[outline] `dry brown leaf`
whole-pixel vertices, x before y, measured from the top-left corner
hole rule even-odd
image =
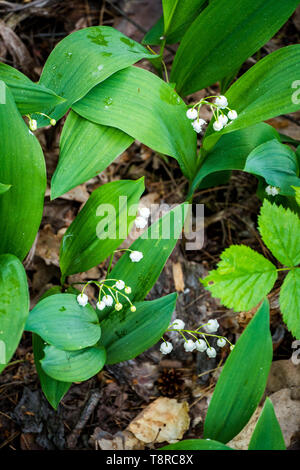
[[[181,292],[183,292],[185,287],[183,274],[182,267],[180,262],[176,262],[178,263],[173,263],[172,267],[173,275],[174,282],[176,291]]]
[[[183,438],[184,433],[188,430],[190,423],[190,418],[188,413],[189,409],[188,403],[186,402],[179,403],[177,400],[164,397],[160,397],[153,402],[140,413],[129,425],[127,429],[135,435],[135,437],[146,444],[166,442],[173,443]]]
[[[46,224],[43,228],[39,233],[39,236],[36,247],[36,255],[43,259],[47,265],[51,264],[59,267],[59,257],[60,243],[65,229],[60,230],[57,235],[54,233],[50,224]]]

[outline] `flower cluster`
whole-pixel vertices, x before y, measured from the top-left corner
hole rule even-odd
[[[124,300],[129,303],[131,312],[136,312],[136,307],[132,303],[127,294],[131,294],[131,287],[126,285],[123,280],[111,279],[106,279],[99,281],[88,281],[83,288],[82,292],[77,296],[77,301],[79,305],[83,306],[87,305],[88,301],[88,296],[83,292],[89,284],[95,284],[99,289],[99,294],[97,304],[97,309],[101,311],[107,307],[111,307],[114,305],[115,310],[119,311],[122,310],[123,306],[122,302],[119,300]]]
[[[213,124],[213,128],[215,131],[219,131],[230,124],[234,120],[239,116],[236,111],[229,108],[227,98],[221,95],[222,96],[210,96],[201,100],[195,104],[192,108],[188,109],[186,114],[187,118],[193,120],[192,125],[193,129],[198,133],[201,132],[204,125],[208,123],[204,120],[199,117],[200,111],[202,105],[208,105],[211,109],[213,113],[215,120]],[[215,98],[215,102],[210,102],[206,100]],[[227,116],[224,110],[228,111]]]
[[[149,208],[145,207],[143,207],[138,210],[139,214],[135,220],[135,224],[138,229],[142,229],[145,228],[148,223],[149,215],[150,217],[150,212]]]
[[[37,129],[37,121],[30,116],[31,115],[25,115],[28,117],[29,121],[29,127],[31,131],[36,131]],[[38,114],[47,118],[48,120],[49,118],[49,123],[51,126],[55,126],[56,124],[56,120],[43,113],[38,112],[35,114]]]
[[[177,319],[168,327],[167,332],[174,331],[178,332],[184,338],[184,348],[186,352],[191,352],[195,350],[206,353],[209,358],[213,358],[216,357],[217,352],[215,348],[210,345],[207,339],[207,336],[215,337],[218,338],[217,343],[217,347],[223,348],[229,342],[231,351],[234,347],[227,338],[212,333],[218,332],[219,324],[215,318],[210,320],[205,324],[200,326],[195,330],[189,330],[185,329],[185,323],[181,319]],[[173,349],[172,343],[162,338],[163,342],[160,347],[161,354],[169,354]],[[194,339],[187,339],[188,335]],[[206,331],[198,331],[203,329]]]
[[[274,186],[268,185],[265,189],[266,193],[270,196],[275,196],[279,194],[279,190],[281,189]]]

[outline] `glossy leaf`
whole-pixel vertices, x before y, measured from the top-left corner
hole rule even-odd
[[[260,234],[265,244],[276,258],[285,266],[297,266],[300,262],[300,220],[298,216],[290,210],[264,200],[258,220]]]
[[[283,315],[283,318],[288,328],[297,339],[300,340],[300,268],[295,268],[290,271],[285,278],[282,286],[280,292],[280,308]]]
[[[106,357],[105,349],[102,347],[94,347],[88,348],[78,351],[65,351],[58,349],[53,346],[46,346],[44,350],[45,356],[41,361],[42,368],[49,376],[59,381],[80,382],[87,380],[99,372],[103,367],[105,363]]]
[[[95,344],[100,339],[101,331],[96,313],[92,307],[88,304],[84,307],[79,305],[75,295],[69,294],[55,294],[47,297],[39,302],[30,313],[25,328],[26,330],[38,334],[44,341],[61,349],[72,351],[82,349]]]
[[[117,181],[103,185],[93,192],[86,204],[69,227],[62,240],[60,254],[60,265],[63,278],[67,275],[85,271],[97,265],[108,257],[122,242],[127,236],[130,227],[135,218],[140,197],[144,190],[144,183],[143,178],[136,181],[125,180]]]
[[[128,147],[130,146],[134,139],[118,129],[93,123],[79,116],[75,112],[71,111],[68,116],[63,128],[60,143],[60,152],[58,165],[53,176],[51,184],[51,194],[52,200],[60,196],[76,186],[85,182],[99,174]]]
[[[28,77],[16,69],[6,64],[0,62],[0,80],[3,80],[9,88],[13,96],[19,111],[23,115],[37,112],[41,112],[47,114],[50,109],[64,102],[65,99],[57,95],[50,89],[32,82]]]
[[[242,430],[254,412],[262,397],[266,384],[272,360],[272,340],[269,327],[269,303],[265,299],[261,306],[238,340],[233,350],[226,361],[214,391],[208,410],[204,427],[204,438],[210,438],[224,443],[228,442]]]
[[[286,450],[285,444],[281,429],[275,414],[273,405],[270,399],[267,397],[261,414],[255,428],[251,438],[248,450]]]
[[[143,300],[149,292],[157,280],[166,262],[173,250],[182,231],[188,207],[185,203],[177,206],[149,227],[129,248],[133,251],[139,251],[143,253],[143,258],[137,263],[131,261],[127,251],[116,264],[109,275],[113,279],[123,279],[126,284],[131,287],[132,291],[130,298],[133,303]],[[105,309],[99,316],[103,318],[109,314],[111,310]]]
[[[131,312],[129,308],[118,312],[114,310],[101,324],[102,332],[103,333],[101,342],[105,347],[107,354],[107,358],[106,363],[112,364],[132,359],[148,349],[158,342],[169,326],[173,312],[175,308],[177,295],[174,293],[152,301],[134,303],[136,307],[136,312]]]
[[[281,144],[278,140],[272,140],[258,146],[248,156],[244,170],[248,172],[264,178],[268,185],[278,187],[281,195],[292,196],[294,195],[294,191],[291,185],[300,186],[300,180],[297,175],[298,175],[299,171],[297,159],[295,153],[286,145]]]
[[[292,86],[295,80],[295,76],[300,75],[300,45],[298,44],[279,49],[268,55],[253,66],[232,85],[226,94],[230,107],[237,110],[238,114],[238,118],[228,126],[218,132],[214,132],[211,124],[208,128],[203,144],[206,149],[210,150],[222,135],[240,129],[253,125],[259,122],[267,120],[282,114],[286,114],[294,112],[300,109],[299,101],[292,96],[294,92]]]
[[[29,310],[29,298],[26,274],[22,264],[15,256],[8,254],[0,255],[0,296],[1,300],[0,315],[0,373],[9,362],[15,351],[18,345],[22,335]]]
[[[1,156],[0,175],[0,182],[11,186],[10,190],[0,196],[0,253],[10,253],[16,255],[22,260],[28,252],[36,236],[42,216],[46,183],[46,174],[44,158],[39,142],[29,130],[17,109],[10,91],[6,86],[6,104],[0,104],[0,126],[1,130],[0,151]]]
[[[164,28],[164,21],[163,14],[147,33],[143,39],[141,44],[150,45],[161,45],[163,40],[160,38],[163,36]]]
[[[249,310],[257,305],[271,290],[277,278],[276,267],[262,255],[253,250],[249,247],[242,245],[231,245],[229,248],[225,249],[221,255],[221,259],[216,270],[211,271],[205,279],[200,281],[211,293],[215,297],[219,298],[223,305],[236,311]]]
[[[183,440],[176,443],[165,446],[158,450],[235,450],[219,442],[208,439],[186,439],[188,440]]]
[[[171,86],[149,71],[136,67],[129,67],[115,74],[103,83],[92,90],[81,100],[73,105],[73,109],[83,117],[96,123],[109,126],[116,127],[156,151],[174,158],[178,161],[185,176],[190,179],[195,172],[197,162],[196,149],[196,134],[192,128],[190,121],[186,117],[186,105]]]
[[[210,3],[192,24],[183,38],[175,56],[170,80],[176,83],[176,89],[183,95],[188,95],[215,83],[237,69],[247,58],[251,56],[273,36],[287,20],[299,4],[299,0],[287,0],[283,1],[277,0],[274,5],[274,0],[218,0]]]
[[[4,193],[10,189],[11,187],[11,185],[5,184],[0,183],[0,195]]]
[[[270,140],[279,138],[277,131],[272,127],[264,123],[260,123],[253,126],[222,136],[210,152],[206,155],[202,164],[193,182],[191,189],[191,193],[197,188],[204,178],[213,173],[226,170],[243,170],[248,156],[251,151],[261,144]]]
[[[43,392],[52,407],[56,410],[61,400],[67,392],[71,386],[71,382],[58,381],[52,378],[45,373],[41,366],[40,362],[44,356],[44,349],[45,345],[43,340],[37,335],[33,333],[33,345],[34,359],[36,368],[39,378]]]
[[[51,117],[57,119],[61,118],[72,104],[87,94],[93,87],[107,79],[111,75],[118,71],[135,63],[144,58],[153,58],[152,54],[148,52],[145,48],[127,37],[115,29],[107,26],[92,26],[94,27],[85,28],[74,32],[59,42],[46,61],[40,80],[40,84],[50,88],[56,93],[66,99],[66,102],[58,106],[51,111]]]

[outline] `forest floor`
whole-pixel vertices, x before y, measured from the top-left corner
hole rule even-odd
[[[230,352],[224,347],[213,360],[200,353],[184,353],[179,343],[170,356],[162,357],[158,344],[135,360],[106,368],[87,382],[72,385],[55,413],[42,394],[34,364],[30,334],[25,334],[11,363],[0,376],[0,449],[101,449],[144,448],[126,429],[143,410],[149,410],[149,405],[162,396],[167,407],[170,399],[188,403],[190,422],[184,438],[198,438],[202,436],[204,419],[220,368]],[[216,187],[199,190],[193,202],[205,205],[205,237],[203,249],[196,251],[185,251],[184,242],[179,241],[156,284],[147,298],[151,299],[178,290],[177,316],[182,319],[192,328],[211,318],[217,318],[221,326],[221,333],[235,343],[255,312],[236,314],[222,306],[201,286],[198,279],[214,268],[223,249],[233,244],[247,244],[272,260],[272,256],[263,245],[256,229],[258,213],[261,203],[256,194],[257,181],[254,176],[234,171],[229,181]],[[161,14],[160,0],[136,0],[110,1],[75,0],[61,2],[57,0],[22,0],[18,2],[0,2],[0,60],[17,68],[34,80],[38,80],[45,60],[59,40],[77,29],[98,24],[113,26],[134,39],[140,40]],[[51,202],[47,190],[43,220],[36,242],[25,262],[30,289],[32,307],[48,288],[59,284],[58,254],[61,237],[93,190],[106,182],[122,179],[134,179],[145,175],[146,191],[142,201],[147,205],[154,203],[178,204],[185,199],[187,185],[175,160],[169,159],[168,164],[147,147],[136,142],[100,175],[63,196]],[[269,297],[271,308],[271,329],[273,338],[274,358],[267,394],[277,394],[278,410],[292,406],[290,402],[299,402],[299,367],[291,365],[292,343],[293,339],[283,324],[278,303],[278,289],[276,285]],[[53,128],[44,128],[36,133],[45,153],[49,183],[58,159],[60,134],[63,122]],[[261,57],[280,47],[299,42],[300,14],[299,9],[280,31],[260,52]],[[269,121],[281,132],[298,139],[300,135],[300,112]],[[299,430],[291,418],[285,417],[284,433],[290,448],[300,448]],[[88,272],[70,277],[70,283],[99,278],[108,266],[104,263]],[[243,65],[243,72],[257,61],[255,55]],[[147,447],[160,447],[156,435]],[[172,61],[173,52],[168,50],[166,56],[167,65]],[[207,90],[208,94],[219,92],[217,86]],[[150,67],[142,61],[141,66]],[[242,449],[244,444],[235,444]]]

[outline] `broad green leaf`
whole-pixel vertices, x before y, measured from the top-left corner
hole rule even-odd
[[[38,112],[48,114],[49,110],[65,101],[65,99],[55,94],[52,90],[45,87],[46,86],[39,85],[33,82],[25,75],[16,69],[6,64],[0,62],[0,80],[3,80],[10,89],[19,111],[23,115]]]
[[[188,439],[176,443],[165,446],[158,450],[235,450],[219,442],[208,439]]]
[[[12,186],[8,184],[4,184],[0,183],[0,195],[4,193],[10,189],[11,187]]]
[[[141,44],[150,45],[158,45],[162,44],[163,39],[161,39],[163,35],[164,31],[164,21],[163,14],[147,33],[143,39]]]
[[[164,25],[164,35],[167,39],[167,42],[171,44],[180,41],[189,27],[202,10],[204,5],[206,4],[206,0],[162,0],[163,7]]]
[[[284,281],[280,291],[280,308],[283,315],[283,318],[288,328],[297,339],[300,339],[300,268],[295,268],[290,271],[287,275]]]
[[[143,258],[138,262],[132,262],[129,256],[130,253],[126,252],[116,264],[109,275],[109,278],[116,279],[122,279],[133,290],[129,297],[133,303],[143,300],[152,288],[159,276],[168,258],[172,252],[182,231],[186,215],[187,215],[188,205],[183,204],[177,206],[149,227],[129,248],[133,251],[139,251],[143,253]],[[100,313],[106,315],[110,312],[109,308]]]
[[[66,102],[58,106],[51,111],[51,117],[57,119],[61,118],[72,104],[87,94],[93,87],[107,79],[112,74],[135,63],[144,58],[153,58],[153,54],[149,52],[142,46],[127,37],[115,29],[107,26],[94,26],[76,31],[59,42],[46,61],[39,83],[49,88],[59,95],[65,98]]]
[[[297,159],[294,152],[290,148],[289,146],[281,144],[278,140],[271,140],[256,147],[249,155],[243,170],[258,176],[262,176],[269,185],[280,188],[280,195],[293,196],[294,192],[292,185],[300,185],[300,179],[296,176],[299,172]]]
[[[299,0],[285,0],[284,2],[277,0],[274,6],[274,0],[219,0],[210,3],[193,23],[184,36],[175,56],[170,80],[177,83],[176,88],[181,95],[187,95],[213,84],[237,69],[247,58],[251,56],[273,36],[287,20],[299,4]]]
[[[37,334],[46,342],[58,348],[71,351],[78,350],[95,345],[100,338],[101,332],[97,316],[94,310],[89,304],[83,307],[78,304],[75,295],[69,294],[55,294],[47,297],[40,301],[29,314],[25,328],[26,330]]]
[[[58,165],[53,176],[51,186],[51,194],[52,200],[60,196],[80,184],[94,177],[101,172],[128,147],[130,146],[134,139],[116,128],[99,125],[85,119],[71,111],[68,116],[63,128],[60,143],[60,152]]]
[[[279,49],[268,55],[253,66],[232,85],[226,94],[230,108],[238,110],[238,118],[228,126],[218,132],[212,131],[212,123],[208,128],[203,144],[207,150],[211,149],[220,137],[224,134],[253,125],[259,122],[267,120],[279,115],[291,113],[300,109],[299,100],[293,99],[293,90],[292,85],[295,80],[295,76],[300,75],[300,45],[298,44]],[[275,3],[272,1],[268,3]]]
[[[36,368],[40,381],[43,392],[52,407],[56,410],[61,400],[67,392],[71,386],[71,382],[58,381],[52,378],[45,373],[41,366],[40,362],[44,356],[44,350],[45,344],[43,340],[37,335],[34,333],[32,337],[33,341],[33,345],[34,359]]]
[[[60,254],[60,265],[63,278],[68,275],[80,272],[84,272],[97,265],[108,257],[122,242],[126,238],[137,211],[137,207],[140,197],[144,190],[144,183],[143,178],[136,181],[125,180],[117,181],[103,185],[94,191],[85,205],[66,232],[62,240]]]
[[[44,158],[39,142],[29,130],[17,109],[9,89],[5,85],[6,93],[6,104],[0,104],[0,126],[1,130],[0,149],[1,160],[0,169],[0,182],[11,186],[10,190],[0,196],[0,253],[10,253],[16,255],[22,260],[28,252],[36,236],[42,216],[46,183],[46,174]]]
[[[191,193],[195,191],[195,190],[207,175],[209,175],[218,171],[229,170],[243,170],[249,153],[259,145],[275,138],[279,138],[277,131],[272,127],[264,123],[260,123],[253,126],[222,136],[213,148],[206,156],[191,186]]]
[[[186,117],[186,105],[171,86],[149,71],[136,67],[129,67],[115,74],[99,86],[95,87],[81,100],[74,104],[72,108],[83,117],[95,123],[115,127],[128,134],[154,150],[175,158],[179,163],[183,172],[187,178],[191,178],[195,172],[195,167],[197,163],[196,148],[196,134],[192,128],[191,123]]]
[[[262,397],[266,384],[272,360],[272,340],[269,327],[269,303],[265,299],[261,306],[238,340],[233,350],[227,359],[215,388],[208,410],[204,427],[204,438],[210,438],[224,443],[228,442],[242,430],[254,412]]]
[[[258,220],[259,230],[263,241],[273,254],[283,265],[290,266],[297,266],[300,262],[300,220],[297,214],[289,210],[275,204],[271,204],[268,200],[264,200]]]
[[[49,376],[59,381],[80,382],[87,380],[99,372],[103,367],[105,363],[106,357],[105,349],[102,347],[94,347],[88,348],[78,351],[65,351],[58,349],[53,346],[46,346],[44,350],[45,356],[41,361],[42,368]]]
[[[173,312],[175,308],[177,295],[174,293],[153,301],[141,302],[136,303],[136,312],[131,312],[129,308],[118,312],[114,310],[101,324],[102,332],[101,344],[103,344],[107,353],[107,358],[106,363],[111,364],[128,360],[134,358],[158,342],[169,326]]]
[[[12,255],[8,254],[4,254],[0,256],[0,296],[1,300],[0,315],[0,374],[6,366],[15,352],[21,338],[29,311],[29,299],[28,288],[25,270],[19,259]]]
[[[242,245],[233,245],[223,251],[221,255],[221,259],[216,270],[211,271],[206,278],[200,281],[211,293],[213,297],[219,298],[222,304],[237,311],[248,310],[257,305],[271,290],[277,278],[277,274],[276,267],[262,255],[253,250],[249,247]]]
[[[270,399],[267,397],[261,414],[255,428],[251,438],[248,450],[286,450],[285,444],[281,429],[275,414],[273,405]]]

